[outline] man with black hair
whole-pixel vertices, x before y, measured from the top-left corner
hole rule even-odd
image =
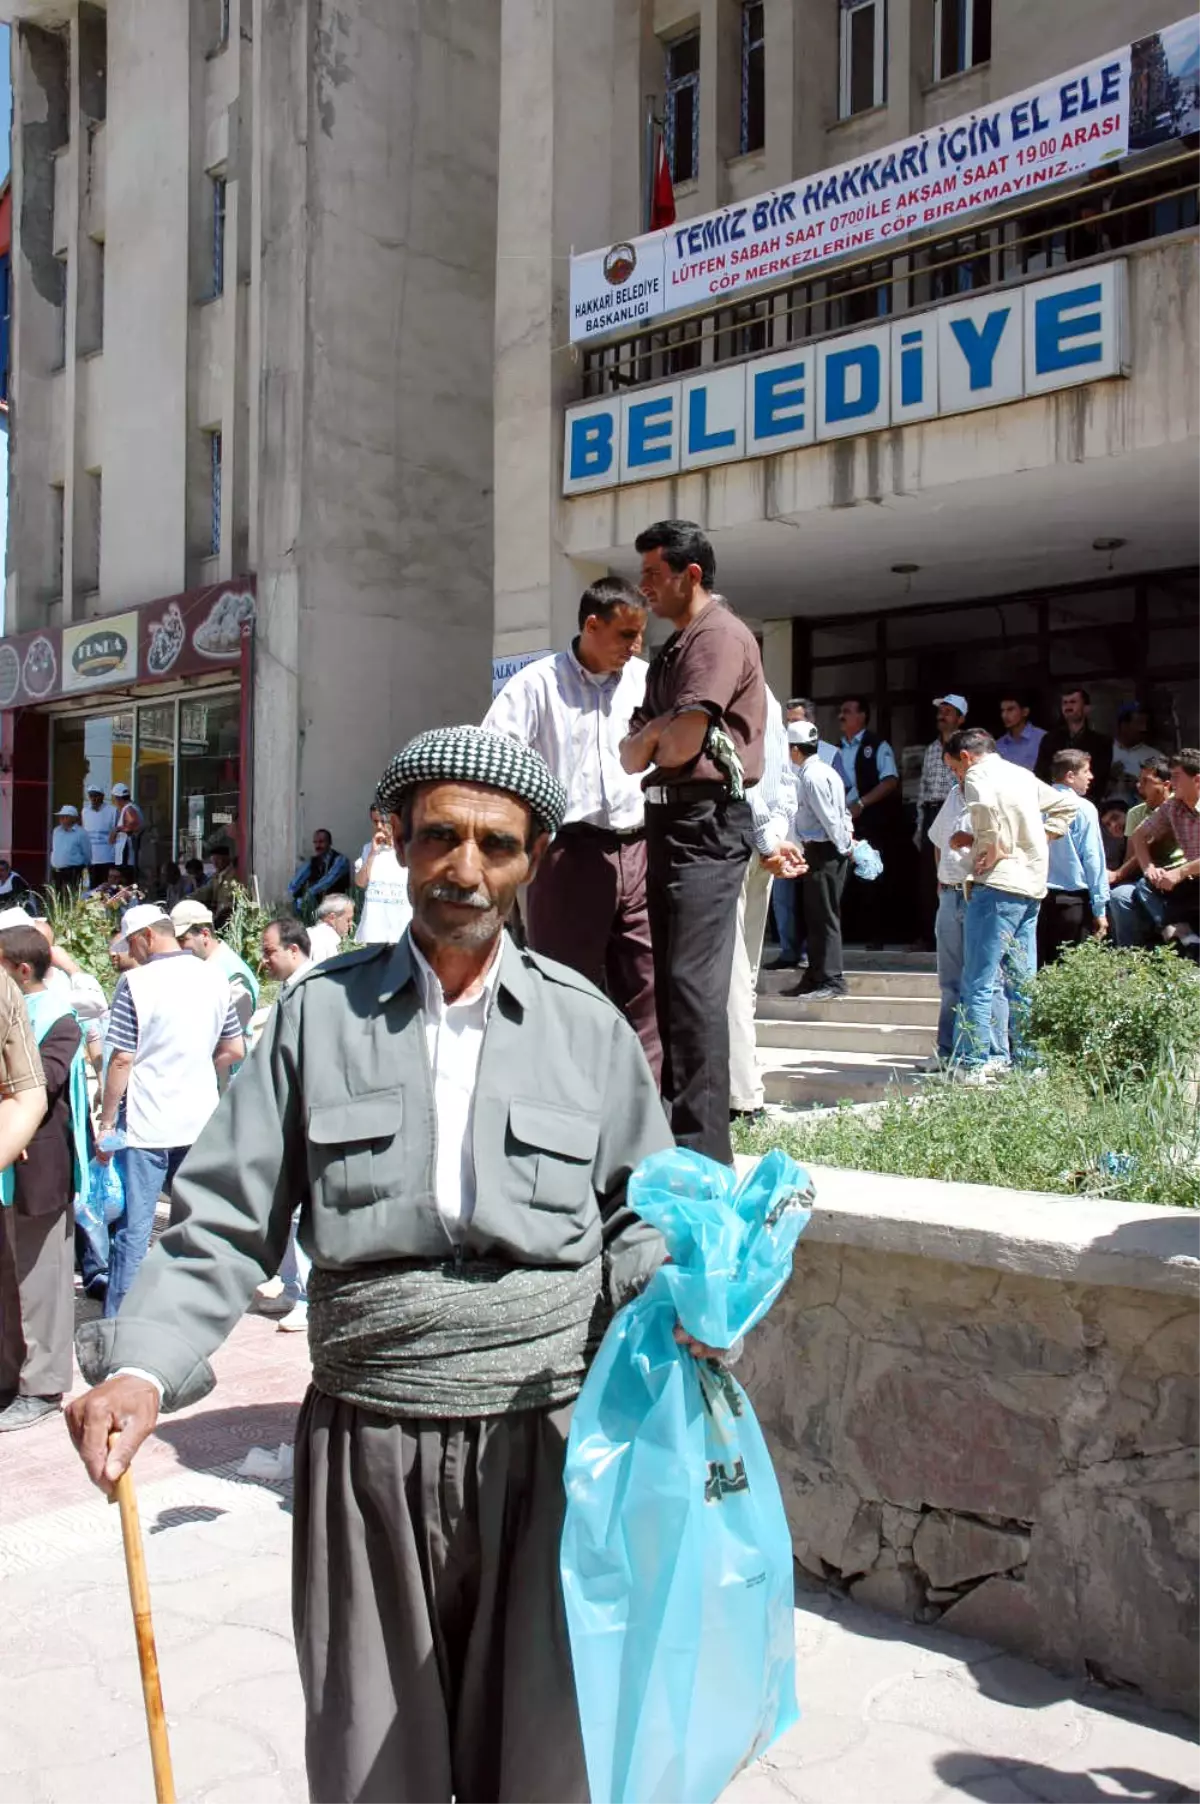
[[[312,838],[313,856],[302,862],[288,886],[289,894],[298,908],[317,904],[326,894],[349,884],[351,874],[348,858],[333,846],[332,836],[328,829],[322,828],[315,831]]]
[[[1089,758],[1077,749],[1057,752],[1051,764],[1055,788],[1071,792],[1076,801],[1076,812],[1066,831],[1049,846],[1048,892],[1040,910],[1037,925],[1038,961],[1043,965],[1055,959],[1064,945],[1078,944],[1087,937],[1103,938],[1107,935],[1110,891],[1098,811],[1086,796],[1092,780]]]
[[[901,861],[905,857],[901,790],[896,757],[888,741],[870,729],[870,702],[865,697],[852,694],[844,698],[837,714],[842,731],[840,758],[846,785],[846,800],[856,839],[868,841],[879,853],[884,864],[884,881],[852,882],[847,898],[850,914],[864,935],[868,950],[881,950],[886,929],[894,925]]]
[[[1130,893],[1112,897],[1117,940],[1123,944],[1148,944],[1157,938],[1194,940],[1200,925],[1200,748],[1183,748],[1169,758],[1172,795],[1134,829],[1129,846],[1142,874]]]
[[[730,1046],[727,1006],[732,975],[738,903],[753,844],[753,813],[744,795],[762,779],[767,701],[759,646],[742,620],[714,598],[715,559],[711,543],[695,522],[666,519],[644,530],[634,542],[642,560],[641,588],[653,612],[675,629],[649,667],[644,704],[634,712],[620,755],[626,772],[644,773],[649,910],[653,944],[656,1006],[663,1051],[662,1087],[677,1142],[727,1164],[733,1162],[729,1130]]]
[[[1085,752],[1091,761],[1093,786],[1096,793],[1103,795],[1108,792],[1113,753],[1113,739],[1092,729],[1089,723],[1092,703],[1089,691],[1080,685],[1072,684],[1064,687],[1061,694],[1061,721],[1046,733],[1040,745],[1036,766],[1036,775],[1045,783],[1051,782],[1053,756],[1059,751],[1069,749]]]
[[[577,609],[579,631],[568,650],[542,657],[518,670],[495,698],[482,724],[486,729],[511,736],[537,751],[568,793],[566,816],[527,892],[525,906],[529,946],[537,952],[573,967],[611,997],[636,1031],[656,1079],[661,1075],[662,1053],[655,1006],[654,967],[647,899],[644,804],[639,782],[621,767],[620,748],[634,711],[644,700],[647,667],[639,653],[646,626],[644,596],[622,577],[607,576],[587,587]]]
[[[1045,730],[1031,723],[1032,702],[1030,696],[1023,691],[1009,691],[1001,697],[999,708],[1001,718],[1006,730],[996,741],[996,753],[1005,760],[1033,772],[1036,766]]]
[[[271,920],[263,931],[261,947],[262,963],[272,978],[286,987],[290,987],[312,964],[309,930],[299,921],[288,916]]]
[[[1037,968],[1036,922],[1048,882],[1049,840],[1065,834],[1076,812],[1076,798],[1068,791],[1055,790],[1024,769],[998,757],[992,736],[978,728],[954,732],[945,746],[946,761],[961,784],[969,825],[950,838],[951,847],[969,846],[971,857],[958,1017],[952,1055],[960,1075],[969,1083],[985,1083],[997,1062],[990,1059],[994,988],[999,973],[1010,1007],[1010,1041],[1016,1058],[1027,1051],[1028,986]]]

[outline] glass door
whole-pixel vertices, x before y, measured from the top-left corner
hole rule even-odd
[[[216,844],[225,844],[236,861],[238,837],[240,759],[240,699],[237,692],[224,692],[199,699],[188,698],[180,702],[179,787],[177,857],[180,864],[192,857],[204,859]]]
[[[137,858],[140,885],[145,893],[155,896],[162,893],[164,883],[163,868],[172,857],[174,826],[176,703],[172,700],[161,703],[143,704],[138,707],[136,777],[134,795],[143,816],[143,827]]]

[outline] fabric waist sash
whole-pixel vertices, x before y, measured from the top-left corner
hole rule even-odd
[[[323,1393],[370,1410],[400,1417],[470,1418],[559,1405],[575,1399],[609,1319],[600,1258],[579,1269],[520,1267],[499,1261],[471,1260],[465,1264],[400,1261],[339,1271],[314,1266],[309,1277],[309,1334],[314,1386]]]

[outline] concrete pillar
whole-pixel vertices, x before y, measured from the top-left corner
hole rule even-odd
[[[492,351],[495,296],[499,19],[494,0],[457,0],[453,7],[428,7],[415,0],[298,0],[286,7],[259,0],[255,8],[255,236],[261,268],[251,296],[252,340],[257,365],[255,526],[260,602],[255,757],[255,843],[260,885],[275,896],[315,826],[328,826],[347,849],[363,841],[373,787],[395,747],[423,727],[482,717],[490,692],[492,592]]]
[[[560,549],[557,518],[560,504],[562,445],[546,423],[561,420],[563,406],[576,395],[577,354],[568,345],[569,254],[573,246],[581,250],[609,241],[612,212],[612,112],[608,74],[614,63],[613,10],[588,0],[504,0],[502,10],[501,111],[495,347],[496,523],[495,556],[495,648],[498,654],[555,648],[567,642],[574,631],[579,592],[600,571],[573,565]]]
[[[186,454],[188,435],[189,6],[153,0],[109,0],[109,90],[106,207],[108,290],[105,318],[106,456],[101,582],[107,608],[116,609],[177,592],[185,586],[186,514]]]

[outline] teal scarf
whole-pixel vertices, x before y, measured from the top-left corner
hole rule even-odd
[[[74,1161],[73,1184],[76,1210],[87,1197],[89,1164],[87,1137],[88,1107],[88,1091],[83,1037],[72,1061],[68,1083]],[[34,1035],[39,1044],[59,1020],[73,1013],[70,1002],[50,991],[40,991],[27,995],[25,1000]],[[11,1206],[14,1190],[13,1168],[9,1167],[0,1176],[0,1205]]]

